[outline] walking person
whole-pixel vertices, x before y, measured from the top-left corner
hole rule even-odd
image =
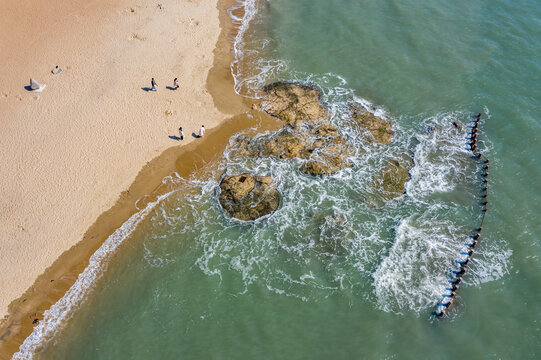
[[[156,83],[154,78],[152,78],[151,81],[151,87],[152,85],[151,91],[157,91],[157,83]]]
[[[180,140],[183,140],[184,139],[184,135],[182,127],[179,127],[179,130]]]
[[[204,125],[201,125],[201,127],[199,131],[199,136],[200,138],[204,136],[205,132],[205,130]]]
[[[173,85],[173,89],[176,90],[179,88],[178,79],[179,78],[175,78],[174,81]]]

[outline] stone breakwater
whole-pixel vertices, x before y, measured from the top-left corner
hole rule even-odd
[[[232,154],[238,158],[254,158],[271,157],[281,161],[295,158],[304,159],[298,170],[310,176],[328,176],[353,165],[349,159],[353,153],[355,145],[335,126],[329,122],[330,112],[321,101],[320,92],[313,86],[284,82],[276,82],[263,87],[264,95],[258,109],[283,121],[283,127],[277,131],[268,135],[255,137],[239,136],[233,145]],[[376,116],[359,104],[353,102],[348,110],[350,126],[353,130],[363,135],[367,143],[390,144],[394,135],[391,124],[387,121]],[[404,193],[404,185],[409,179],[409,171],[413,164],[412,160],[404,155],[403,160],[390,162],[373,180],[374,189],[382,193],[384,198],[391,199]],[[219,198],[223,208],[233,217],[244,220],[250,220],[268,214],[267,210],[277,208],[267,207],[258,217],[259,211],[254,211],[252,200],[246,202],[237,197],[230,195],[222,200],[222,194],[230,194],[231,177],[224,177],[221,184],[222,192]],[[252,181],[247,173],[233,177],[243,176],[251,185]],[[243,195],[255,199],[259,196],[249,192]],[[243,184],[236,184],[243,188],[247,187]]]
[[[473,256],[480,237],[487,209],[488,201],[488,173],[490,160],[484,156],[479,151],[477,143],[478,141],[478,130],[481,119],[482,113],[479,113],[476,118],[472,127],[468,140],[469,149],[472,154],[472,159],[482,166],[481,168],[482,172],[480,178],[481,181],[480,200],[481,211],[482,215],[479,227],[473,231],[464,245],[464,250],[460,252],[459,259],[455,261],[456,268],[450,269],[449,273],[450,277],[449,281],[449,287],[446,288],[446,293],[442,294],[441,299],[437,305],[434,313],[439,319],[446,314],[453,308],[456,295],[463,278],[466,273],[469,264]],[[458,127],[456,123],[452,124]]]

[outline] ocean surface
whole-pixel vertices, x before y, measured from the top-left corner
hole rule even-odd
[[[303,160],[236,159],[229,148],[209,179],[183,179],[174,175],[163,180],[175,189],[140,210],[105,242],[70,291],[47,314],[14,357],[44,359],[446,359],[541,359],[541,78],[541,3],[537,1],[442,1],[263,0],[241,2],[230,12],[239,31],[234,43],[236,61],[231,65],[239,95],[258,98],[261,86],[280,79],[315,85],[332,114],[330,119],[355,146],[351,167],[327,178],[314,178],[297,171]],[[220,173],[236,174],[245,171],[271,176],[278,182],[283,202],[275,214],[251,223],[234,221],[223,213],[216,197]],[[356,101],[391,122],[396,133],[391,145],[368,144],[347,126],[346,109]],[[415,163],[404,195],[386,202],[371,182],[389,160],[411,155]],[[452,309],[441,319],[434,317],[458,262],[464,260],[465,242],[482,221],[483,230]],[[471,122],[480,111],[479,149],[490,160],[487,213],[483,218],[481,199],[483,165],[473,159],[467,145]],[[460,132],[451,125],[452,121],[462,124]]]

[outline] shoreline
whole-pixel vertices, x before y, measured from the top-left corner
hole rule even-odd
[[[76,243],[57,257],[23,294],[9,304],[8,314],[0,323],[0,359],[10,358],[32,331],[34,319],[42,319],[42,314],[61,298],[75,282],[78,276],[86,267],[91,256],[111,234],[144,205],[167,191],[167,187],[162,184],[162,179],[175,172],[184,177],[195,174],[206,164],[220,158],[231,136],[238,132],[253,127],[256,120],[265,124],[261,127],[271,129],[278,125],[276,121],[268,116],[250,109],[251,101],[236,94],[233,90],[234,81],[229,67],[233,58],[229,38],[235,27],[227,11],[235,2],[231,0],[217,0],[216,5],[219,16],[220,33],[213,51],[213,64],[207,73],[205,86],[211,97],[214,105],[221,113],[238,114],[221,121],[219,125],[208,129],[205,139],[192,141],[185,145],[170,146],[159,155],[148,162],[138,173],[131,185],[118,196],[113,206],[100,215]],[[250,112],[252,117],[247,117]]]

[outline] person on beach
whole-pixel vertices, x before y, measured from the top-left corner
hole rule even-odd
[[[173,89],[176,90],[179,88],[178,79],[179,78],[175,78],[174,81],[173,85]]]
[[[151,81],[151,91],[157,91],[157,83],[156,83],[154,78],[152,78]]]
[[[199,131],[199,136],[200,138],[204,136],[205,132],[205,130],[204,125],[202,125]]]
[[[475,248],[476,244],[477,246],[477,241],[473,241],[472,243],[468,244],[465,245],[469,247],[468,248],[472,249]]]
[[[179,127],[179,132],[180,140],[183,140],[184,138],[183,130],[182,127]]]
[[[456,130],[460,131],[462,127],[461,125],[454,121],[453,120],[452,124]]]
[[[59,68],[58,64],[52,71],[51,69],[51,73],[55,75],[60,73],[62,70],[63,69]]]
[[[487,159],[483,162],[488,165],[489,163],[489,159]]]
[[[479,153],[473,156],[471,157],[475,159],[480,159],[482,155],[480,154],[482,153]]]

